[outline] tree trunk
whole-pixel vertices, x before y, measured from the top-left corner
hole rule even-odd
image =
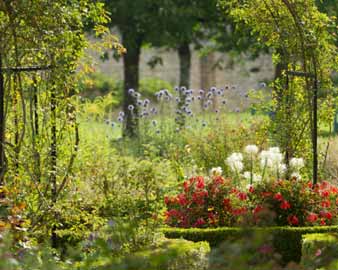
[[[5,161],[4,145],[4,141],[5,135],[4,137],[5,129],[4,108],[4,90],[5,92],[4,83],[4,78],[2,70],[2,56],[0,52],[0,185],[1,187],[4,183],[4,176],[6,168]]]
[[[179,85],[188,88],[190,87],[190,79],[191,59],[191,53],[190,49],[189,44],[188,42],[181,43],[178,49],[179,60],[180,70],[180,78]]]
[[[125,137],[134,138],[138,136],[138,126],[137,109],[136,98],[129,94],[129,89],[133,89],[138,92],[139,86],[139,65],[141,49],[141,41],[134,38],[132,34],[128,33],[123,33],[122,38],[124,47],[128,50],[123,56],[124,64],[124,81],[123,104],[123,110],[125,115],[123,122],[123,136]],[[128,109],[129,104],[135,106],[133,111]]]
[[[179,81],[179,86],[181,87],[185,87],[188,89],[190,86],[190,80],[191,58],[191,53],[190,49],[189,44],[188,42],[183,42],[183,43],[179,45],[178,49],[179,63],[180,68]],[[183,108],[186,104],[185,100],[186,96],[184,92],[183,91],[179,91],[180,95],[180,101],[177,106],[179,112],[176,119],[176,122],[181,129],[185,126],[185,120],[186,116],[184,112]]]

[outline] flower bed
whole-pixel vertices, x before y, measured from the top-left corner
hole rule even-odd
[[[314,186],[310,183],[294,179],[290,180],[264,181],[242,188],[236,186],[233,180],[224,178],[216,175],[209,178],[205,178],[201,176],[193,177],[183,183],[183,191],[177,195],[172,197],[165,197],[165,202],[167,207],[166,218],[166,222],[169,226],[185,228],[195,227],[204,228],[228,226],[240,226],[244,225],[263,226],[305,226],[328,225],[336,224],[337,219],[338,191],[337,187],[327,182],[323,182]]]

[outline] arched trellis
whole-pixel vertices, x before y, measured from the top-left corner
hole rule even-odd
[[[328,65],[327,54],[332,54],[331,48],[328,44],[330,39],[327,30],[329,22],[328,17],[318,11],[313,0],[303,0],[299,1],[283,0],[244,0],[242,1],[231,1],[231,5],[225,2],[225,5],[230,5],[230,12],[236,21],[244,21],[259,37],[262,42],[267,46],[274,49],[280,57],[279,62],[283,63],[282,80],[275,81],[276,92],[277,98],[275,99],[277,103],[281,100],[285,100],[283,105],[287,108],[286,112],[281,109],[282,118],[288,128],[292,129],[292,116],[293,110],[287,106],[292,106],[292,102],[288,102],[288,97],[293,98],[292,87],[301,80],[301,86],[302,92],[306,98],[301,108],[304,115],[307,115],[302,128],[298,125],[299,130],[298,135],[301,138],[307,129],[312,136],[307,137],[311,143],[312,171],[313,183],[316,184],[318,180],[318,107],[319,93],[327,83],[327,75]],[[293,151],[287,147],[295,147],[289,141],[288,135],[289,130],[278,130],[276,131],[285,134],[286,146],[284,149],[286,153],[286,163],[293,155]]]

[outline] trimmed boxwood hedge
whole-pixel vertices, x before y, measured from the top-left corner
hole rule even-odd
[[[316,269],[321,268],[325,266],[328,267],[324,269],[331,269],[338,270],[338,233],[329,233],[321,234],[315,233],[317,234],[309,234],[303,235],[302,256],[301,264],[307,269]]]
[[[280,254],[284,263],[287,263],[292,261],[300,263],[302,251],[302,236],[306,234],[315,233],[325,233],[338,232],[338,226],[325,226],[303,227],[288,227],[262,227],[246,228],[232,227],[210,228],[205,229],[195,228],[184,229],[178,228],[163,228],[162,231],[167,238],[184,238],[184,239],[196,242],[201,241],[207,241],[212,248],[216,247],[224,241],[231,241],[245,236],[246,233],[251,232],[265,233],[273,235],[273,244],[276,252]]]

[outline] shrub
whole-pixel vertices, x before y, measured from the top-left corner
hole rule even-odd
[[[338,188],[324,181],[313,188],[311,184],[293,179],[292,181],[282,180],[271,182],[263,181],[243,189],[236,187],[235,182],[231,179],[225,179],[220,176],[213,176],[210,178],[206,178],[199,176],[190,178],[190,179],[184,182],[182,193],[172,197],[166,197],[165,200],[168,210],[166,213],[166,223],[171,226],[187,228],[190,227],[205,227],[230,226],[242,224],[261,225],[278,225],[276,226],[287,225],[294,226],[334,224],[337,218],[337,200]]]
[[[248,231],[262,233],[268,238],[271,234],[273,237],[273,244],[275,251],[281,255],[284,263],[287,263],[292,261],[299,262],[301,258],[302,240],[303,235],[311,233],[319,233],[338,232],[338,226],[316,226],[312,227],[265,227],[260,228],[256,227],[247,229],[235,227],[211,228],[207,229],[195,228],[186,229],[172,228],[165,228],[161,230],[167,238],[183,238],[192,241],[207,241],[212,248],[219,246],[223,241],[234,241],[242,238],[247,235]]]
[[[329,269],[333,270],[337,269],[338,255],[338,234],[307,234],[303,236],[302,249],[302,255],[301,264],[308,269],[318,269],[316,268],[325,269]],[[320,268],[325,266],[329,266],[326,268]]]

